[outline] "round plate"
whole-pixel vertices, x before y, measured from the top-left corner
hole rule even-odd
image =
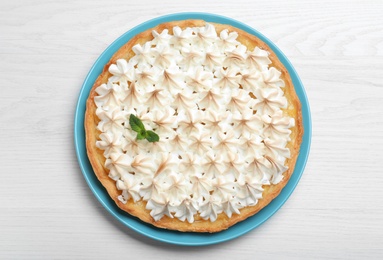
[[[271,41],[254,29],[242,23],[232,19],[214,14],[200,13],[178,13],[160,17],[143,23],[128,31],[111,44],[101,55],[96,61],[86,78],[81,89],[78,101],[75,115],[74,132],[74,138],[77,156],[83,174],[89,186],[97,198],[106,209],[117,219],[130,228],[144,235],[154,239],[173,244],[193,246],[215,244],[236,238],[246,233],[260,225],[273,215],[284,203],[292,193],[302,175],[308,157],[311,139],[311,121],[308,101],[302,84],[296,72],[286,57]],[[119,209],[98,180],[94,173],[87,156],[85,142],[84,117],[88,95],[96,79],[103,69],[105,65],[116,51],[134,36],[161,23],[178,20],[185,20],[188,19],[201,19],[207,22],[211,22],[223,24],[229,24],[256,36],[266,43],[273,50],[289,72],[297,94],[301,102],[304,130],[304,134],[299,156],[294,171],[291,178],[278,197],[273,200],[269,205],[253,216],[237,224],[222,232],[210,234],[204,233],[184,233],[156,228],[151,225],[145,223]]]

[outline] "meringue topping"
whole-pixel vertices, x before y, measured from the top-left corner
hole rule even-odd
[[[256,46],[252,52],[248,51],[246,60],[247,64],[250,68],[255,68],[261,71],[263,71],[263,69],[268,67],[269,64],[271,64],[271,60],[267,57],[269,56],[268,52],[257,47]]]
[[[97,107],[96,114],[100,119],[97,128],[101,133],[95,145],[102,151],[105,158],[105,166],[109,171],[109,177],[116,181],[116,187],[121,193],[118,198],[123,203],[132,200],[136,202],[143,200],[155,222],[166,216],[193,223],[196,216],[214,222],[221,213],[230,218],[235,214],[241,214],[241,208],[254,205],[262,198],[263,186],[280,182],[286,169],[285,162],[290,156],[290,151],[286,146],[290,138],[291,128],[294,124],[294,119],[284,115],[282,109],[288,105],[282,89],[284,85],[280,71],[271,66],[268,52],[257,47],[250,51],[237,40],[238,33],[223,29],[218,35],[213,25],[208,23],[202,27],[165,29],[160,32],[152,31],[153,40],[133,46],[134,56],[128,60],[120,59],[109,66],[110,77],[107,83],[98,86],[94,101]],[[129,127],[129,114],[137,116],[148,129],[152,129],[161,137],[158,142],[151,143],[146,140],[137,140],[135,132]]]
[[[98,106],[111,107],[120,105],[120,100],[122,95],[121,92],[121,86],[117,84],[111,83],[113,82],[109,80],[107,84],[102,84],[101,86],[97,87],[96,92],[99,95],[94,98],[94,99]]]
[[[196,36],[194,39],[194,44],[198,47],[205,48],[212,45],[215,41],[217,37],[217,34],[214,26],[208,23],[206,23],[205,27],[198,27],[192,28],[192,29]]]
[[[170,42],[171,45],[172,43],[174,47],[187,47],[191,41],[191,40],[193,37],[193,33],[191,28],[187,28],[184,30],[183,30],[179,27],[177,26],[173,28],[173,37],[171,37]]]
[[[220,36],[221,41],[218,41],[217,44],[222,50],[228,51],[230,52],[235,49],[238,44],[239,46],[239,42],[235,39],[238,37],[238,33],[236,32],[230,32],[226,29],[225,29],[221,31]]]
[[[114,83],[117,82],[123,86],[127,84],[128,81],[131,82],[134,80],[134,69],[132,63],[128,63],[126,60],[122,59],[118,59],[115,64],[111,64],[111,65],[108,70],[113,76],[109,78],[109,81]]]

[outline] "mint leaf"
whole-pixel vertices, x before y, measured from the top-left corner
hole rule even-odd
[[[132,113],[129,118],[129,123],[133,131],[137,132],[137,140],[141,140],[145,139],[149,141],[150,142],[155,142],[159,141],[159,137],[155,132],[148,130],[150,131],[146,131],[145,127],[140,119],[135,116]]]
[[[132,114],[131,114],[129,119],[129,123],[133,131],[137,132],[138,133],[142,131],[142,130],[145,131],[145,128],[141,120]],[[145,137],[145,134],[144,135]]]
[[[154,132],[149,130],[147,131],[146,132],[146,139],[150,142],[155,142],[159,141],[159,136]]]

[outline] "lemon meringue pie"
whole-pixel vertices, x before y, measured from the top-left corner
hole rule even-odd
[[[95,82],[88,99],[85,120],[87,153],[95,173],[111,197],[121,209],[145,222],[161,228],[192,232],[219,232],[255,214],[276,197],[287,183],[293,171],[298,155],[303,133],[300,104],[287,70],[268,46],[255,36],[229,25],[208,23],[201,20],[187,20],[165,23],[136,35],[115,53]],[[160,140],[152,142],[138,137],[129,120],[131,115],[138,117],[144,128],[156,133]]]

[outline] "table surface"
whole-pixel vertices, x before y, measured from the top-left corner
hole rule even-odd
[[[0,2],[0,113],[2,177],[0,184],[0,259],[147,259],[157,257],[161,259],[262,259],[268,257],[273,259],[383,259],[383,159],[383,1],[247,1],[168,1],[141,0],[130,3],[126,1],[14,1]],[[286,204],[268,221],[253,231],[237,239],[217,245],[195,248],[164,244],[139,235],[113,218],[94,197],[83,178],[77,160],[73,143],[73,127],[75,107],[81,86],[91,66],[104,49],[119,36],[134,26],[157,16],[184,11],[207,11],[234,18],[255,28],[274,42],[288,57],[296,69],[306,89],[311,107],[313,123],[313,134],[310,158],[300,183]]]

